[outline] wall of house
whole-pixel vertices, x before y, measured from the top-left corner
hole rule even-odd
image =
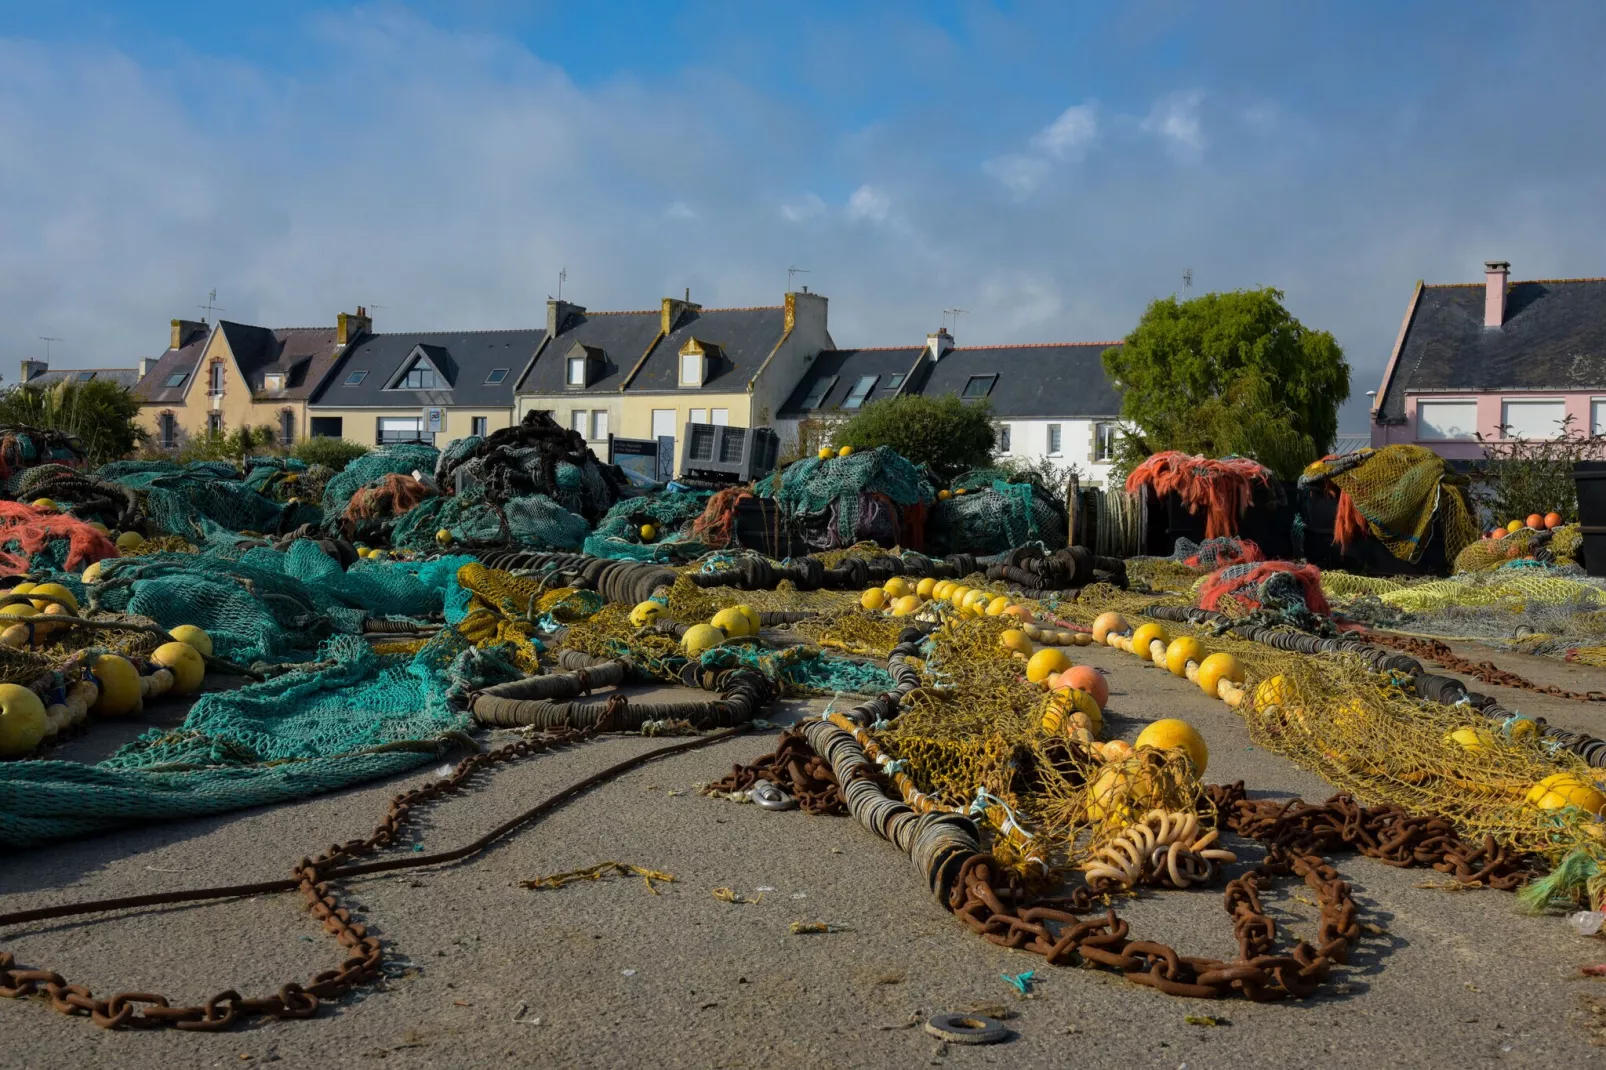
[[[1564,415],[1573,419],[1570,428],[1575,432],[1606,433],[1606,391],[1586,392],[1528,392],[1518,391],[1470,392],[1407,393],[1405,399],[1405,418],[1403,423],[1382,425],[1374,423],[1371,428],[1371,440],[1374,447],[1396,444],[1415,444],[1425,446],[1449,460],[1478,460],[1484,457],[1484,444],[1476,439],[1447,440],[1424,436],[1426,430],[1420,427],[1418,407],[1420,402],[1470,400],[1476,402],[1476,431],[1486,441],[1502,441],[1503,401],[1558,400],[1563,401]]]
[[[746,393],[711,393],[687,389],[683,392],[643,393],[628,391],[620,395],[621,402],[619,426],[613,428],[613,434],[624,437],[644,439],[652,437],[652,414],[654,410],[674,410],[677,468],[680,462],[684,426],[690,420],[692,408],[708,410],[712,420],[712,409],[727,409],[729,426],[748,427],[754,425],[751,419],[751,397]]]
[[[183,403],[149,403],[141,406],[139,423],[152,434],[152,444],[160,444],[160,419],[163,413],[172,412],[177,426],[176,446],[207,434],[210,414],[217,413],[221,418],[221,430],[231,434],[242,427],[279,426],[281,413],[288,408],[294,417],[293,433],[297,441],[307,434],[306,405],[302,400],[256,400],[236,365],[223,332],[215,330],[196,370],[186,384]],[[221,393],[211,394],[211,368],[215,363],[223,369]]]
[[[822,350],[832,346],[828,330],[828,299],[818,294],[794,293],[786,296],[792,308],[793,325],[791,330],[755,376],[752,387],[752,426],[769,426],[780,432],[774,417]]]
[[[307,415],[311,418],[333,417],[342,419],[341,438],[368,446],[376,445],[379,418],[418,418],[422,416],[422,406],[390,408],[340,408],[316,406],[309,409]],[[454,440],[471,436],[474,418],[485,418],[487,434],[509,427],[512,423],[511,408],[458,408],[446,407],[442,431],[435,436],[435,445],[441,447]],[[298,438],[311,435],[310,421],[298,434]]]
[[[1077,466],[1083,486],[1108,486],[1111,476],[1112,462],[1095,460],[1096,438],[1096,423],[1104,422],[1087,419],[1036,420],[1015,420],[1001,419],[998,423],[1009,428],[1010,448],[998,455],[1032,464],[1044,458],[1061,467]],[[1060,426],[1061,450],[1057,453],[1048,453],[1049,428],[1052,423]]]
[[[517,397],[517,410],[520,421],[531,411],[548,411],[559,424],[566,428],[573,428],[573,413],[580,410],[587,413],[585,433],[589,444],[601,459],[606,459],[606,435],[599,437],[594,435],[595,425],[594,414],[598,412],[606,413],[606,433],[623,437],[649,437],[645,434],[634,435],[624,430],[621,425],[624,407],[621,395],[616,391],[605,393],[574,393],[555,395],[530,395]]]

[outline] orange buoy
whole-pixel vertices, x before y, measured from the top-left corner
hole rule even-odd
[[[1553,529],[1563,524],[1563,517],[1559,513],[1552,511],[1544,516],[1544,525],[1546,529]]]
[[[1102,674],[1089,665],[1076,665],[1061,672],[1058,679],[1060,687],[1071,687],[1091,695],[1101,709],[1107,705],[1109,697],[1109,686]]]
[[[1526,526],[1531,529],[1542,529],[1544,526],[1544,518],[1541,514],[1535,513],[1529,515],[1526,520]]]

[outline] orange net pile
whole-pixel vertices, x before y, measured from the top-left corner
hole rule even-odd
[[[373,485],[358,490],[349,501],[345,514],[346,518],[352,520],[390,519],[401,516],[429,498],[437,496],[434,491],[410,476],[393,473],[387,475]]]
[[[17,574],[34,569],[36,556],[49,552],[48,566],[78,572],[95,562],[117,556],[118,552],[111,540],[84,521],[62,513],[42,512],[20,502],[0,501],[0,567]]]
[[[693,523],[692,528],[695,538],[710,548],[723,549],[730,546],[733,538],[739,505],[742,500],[755,497],[749,488],[738,486],[720,490],[709,499],[702,513]]]
[[[1270,472],[1257,462],[1246,458],[1212,459],[1184,454],[1179,451],[1167,451],[1151,456],[1134,470],[1127,479],[1126,490],[1135,494],[1148,485],[1160,496],[1174,492],[1190,513],[1197,514],[1203,508],[1206,512],[1206,539],[1237,534],[1238,520],[1252,503],[1255,484],[1270,486]]]

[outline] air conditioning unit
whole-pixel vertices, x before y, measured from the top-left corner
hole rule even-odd
[[[759,479],[773,471],[779,452],[779,438],[770,427],[748,428],[688,422],[685,426],[681,473],[685,477],[721,482],[744,483]]]

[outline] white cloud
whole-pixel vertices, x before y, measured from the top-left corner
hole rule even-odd
[[[784,203],[780,206],[780,216],[790,223],[799,223],[820,217],[827,212],[828,206],[817,194],[810,192],[798,198]]]
[[[1171,93],[1157,101],[1141,125],[1143,130],[1157,135],[1179,148],[1195,152],[1203,148],[1204,140],[1199,114],[1199,107],[1204,95],[1198,89]]]
[[[683,201],[673,201],[666,209],[665,213],[670,219],[685,220],[691,220],[699,218],[699,214],[689,205]]]
[[[989,319],[1001,328],[1003,337],[1020,337],[1023,332],[1039,332],[1059,318],[1063,308],[1060,288],[1052,277],[1028,271],[1015,271],[984,281],[981,288],[982,304],[989,309]],[[1061,331],[1055,334],[1055,340],[1075,340]]]
[[[880,223],[887,219],[891,204],[889,196],[870,185],[866,184],[859,187],[851,194],[847,206],[847,214],[850,219],[861,219]]]
[[[982,165],[983,171],[1001,183],[1019,198],[1029,194],[1037,188],[1049,172],[1049,163],[1035,156],[1016,154],[1009,154],[987,160]]]
[[[1030,141],[1031,148],[1047,156],[1060,159],[1084,149],[1096,139],[1098,132],[1097,106],[1090,103],[1069,107],[1055,120],[1036,134]]]

